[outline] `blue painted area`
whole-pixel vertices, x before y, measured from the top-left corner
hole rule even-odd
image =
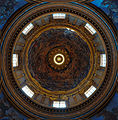
[[[102,111],[91,118],[93,120],[118,120],[118,92],[117,94],[116,92],[114,96],[108,104]]]
[[[96,120],[104,120],[104,116],[101,116],[96,118],[96,116],[91,119]]]
[[[4,25],[11,15],[18,9],[27,3],[25,0],[0,0],[0,29],[2,29]]]
[[[90,2],[95,5],[104,11],[109,17],[109,19],[110,17],[118,30],[118,0],[93,0],[95,1]]]
[[[0,99],[4,98],[3,97],[3,93],[0,94]]]
[[[111,17],[111,21],[112,20],[114,24],[118,31],[118,0],[95,0],[91,2],[91,3],[95,5],[101,9],[107,14],[110,19]],[[116,46],[116,47],[118,51],[118,46],[116,40],[115,42]]]
[[[27,3],[25,0],[16,0],[17,3],[19,3],[14,6],[15,11]]]
[[[106,110],[111,111],[109,112],[113,112],[113,109],[116,107],[118,107],[118,93],[116,93],[113,98],[112,100],[106,108]]]
[[[10,104],[2,92],[0,95],[0,120],[27,120],[28,118],[27,117],[23,115],[18,111]]]
[[[102,2],[104,1],[102,0],[93,0],[95,1],[90,2],[94,4],[98,7],[100,7]]]

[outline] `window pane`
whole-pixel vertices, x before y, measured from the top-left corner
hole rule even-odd
[[[17,67],[18,65],[18,54],[13,54],[12,59],[13,67]]]
[[[59,108],[59,101],[53,101],[53,107]]]
[[[27,85],[22,88],[22,89],[26,95],[30,96],[28,97],[33,97],[34,93],[34,92],[30,90],[30,89]]]
[[[100,57],[100,66],[102,67],[106,67],[106,54],[101,54]]]
[[[85,27],[93,36],[96,32],[96,31],[91,25],[87,23],[85,26]]]
[[[24,35],[27,35],[28,33],[34,26],[31,22],[22,32]]]
[[[96,89],[93,85],[84,93],[87,98],[93,94],[95,91]]]
[[[60,101],[60,108],[65,108],[66,106],[66,105],[65,101]]]
[[[65,19],[66,15],[67,14],[61,13],[56,13],[54,14],[53,15],[53,19]]]

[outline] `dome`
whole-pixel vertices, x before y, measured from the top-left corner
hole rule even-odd
[[[49,0],[46,4],[34,3],[30,3],[21,9],[23,10],[14,14],[16,14],[15,18],[14,16],[10,19],[10,23],[7,23],[4,32],[2,39],[4,42],[2,53],[3,54],[2,61],[3,66],[2,70],[4,78],[4,82],[3,87],[9,99],[23,112],[28,116],[37,119],[63,119],[64,117],[68,119],[76,118],[79,119],[87,118],[95,113],[96,109],[101,109],[113,93],[115,88],[116,82],[115,77],[117,70],[116,49],[114,40],[116,36],[113,24],[107,21],[107,17],[98,10],[96,12],[96,8],[90,4],[81,4],[71,3],[63,1],[67,3],[54,3],[57,1]]]

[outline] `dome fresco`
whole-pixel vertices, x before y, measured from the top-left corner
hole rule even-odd
[[[69,120],[74,119],[98,119],[102,120],[106,119],[110,120],[112,118],[117,120],[117,78],[116,79],[117,72],[117,45],[116,41],[117,37],[115,24],[117,28],[117,24],[113,18],[113,22],[109,19],[107,15],[94,5],[92,3],[96,4],[96,0],[90,3],[85,3],[86,1],[52,1],[54,0],[46,1],[45,0],[37,1],[27,0],[27,2],[22,2],[23,6],[14,13],[8,20],[1,31],[2,36],[1,39],[1,80],[0,85],[2,89],[0,89],[0,103],[1,105],[0,110],[2,113],[0,119],[32,119],[52,119],[50,120],[67,119]],[[104,109],[101,113],[97,113],[95,112]],[[16,2],[17,7],[20,2],[20,0]],[[112,101],[104,108],[108,101]],[[102,5],[105,2],[100,1]],[[113,101],[116,105],[116,106],[113,105]],[[109,113],[109,116],[105,115]]]
[[[38,80],[38,81],[41,85],[43,87],[46,89],[53,91],[64,91],[72,89],[78,85],[87,75],[89,71],[90,67],[90,51],[88,45],[74,32],[65,28],[66,29],[51,29],[44,32],[32,43],[28,53],[28,64],[29,70],[34,78]],[[59,65],[57,64],[56,66],[55,62],[53,62],[54,57],[56,54],[60,54],[64,55],[65,62]]]

